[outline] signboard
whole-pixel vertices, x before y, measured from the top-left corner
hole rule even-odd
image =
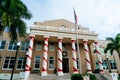
[[[112,79],[115,80],[119,80],[117,79],[118,77],[117,73],[111,73]]]
[[[83,80],[90,80],[89,77],[89,75],[87,75],[83,77]]]

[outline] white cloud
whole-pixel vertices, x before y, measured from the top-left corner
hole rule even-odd
[[[79,24],[81,24],[83,26],[90,28],[90,30],[95,31],[99,34],[99,39],[105,39],[105,37],[109,36],[113,36],[120,32],[120,0],[53,0],[33,0],[35,1],[29,0],[22,0],[28,7],[32,13],[33,15],[33,19],[30,20],[32,21],[26,21],[29,26],[33,24],[33,22],[38,21],[51,20],[60,18],[64,18],[71,21],[74,21],[73,14],[73,6],[75,7],[77,15],[78,15],[79,19]]]

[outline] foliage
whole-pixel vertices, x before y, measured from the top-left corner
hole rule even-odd
[[[104,51],[106,54],[109,50],[111,54],[111,56],[114,50],[118,53],[120,59],[120,33],[118,33],[115,38],[111,38],[111,37],[106,38],[106,40],[110,41],[107,45]]]
[[[94,74],[74,74],[71,76],[71,80],[83,80],[83,76],[88,75],[90,76],[90,80],[97,80],[97,79]]]
[[[5,31],[3,30],[7,27],[10,28],[10,33],[9,31],[10,37],[13,41],[15,41],[19,38],[16,37],[20,36],[18,37],[24,37],[26,33],[26,25],[24,21],[22,20],[25,19],[30,19],[32,16],[30,12],[28,10],[25,4],[20,0],[0,0],[0,31]]]
[[[82,75],[83,74],[74,74],[71,76],[71,80],[83,80]]]

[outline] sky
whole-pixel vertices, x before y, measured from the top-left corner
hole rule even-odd
[[[31,12],[33,16],[31,20],[25,20],[26,23],[28,27],[33,26],[31,25],[35,22],[40,22],[52,20],[59,19],[63,18],[68,20],[74,22],[74,18],[73,7],[75,8],[76,13],[78,17],[78,25],[79,23],[82,27],[86,27],[88,28],[92,31],[94,31],[99,34],[98,39],[105,40],[107,36],[108,37],[113,37],[113,38],[118,34],[116,33],[120,33],[120,0],[22,0],[26,6],[27,6],[29,11]]]

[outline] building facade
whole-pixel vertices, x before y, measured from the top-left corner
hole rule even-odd
[[[112,72],[120,73],[120,65],[118,56],[115,51],[113,55],[110,55],[108,51],[109,60],[109,66],[106,59],[106,55],[104,53],[104,48],[106,47],[107,41],[99,40],[97,39],[98,35],[98,34],[92,31],[91,31],[87,28],[80,26],[82,25],[77,25],[78,27],[78,33],[75,29],[75,24],[71,22],[64,19],[60,19],[56,20],[40,22],[35,22],[30,28],[30,34],[27,34],[25,38],[18,38],[21,43],[19,50],[15,67],[15,73],[20,73],[18,72],[24,71],[29,74],[29,72],[32,73],[39,74],[43,76],[45,76],[49,74],[57,74],[61,76],[65,74],[66,73],[72,73],[70,74],[79,73],[91,73],[95,71],[97,69],[99,69],[101,73],[106,72],[104,73],[109,73],[109,68],[110,68]],[[14,43],[10,42],[9,36],[7,32],[4,32],[2,38],[1,36],[0,45],[0,72],[1,76],[5,76],[1,74],[11,73],[12,68],[13,66],[13,62],[15,59],[16,47],[16,43]],[[78,40],[78,44],[77,46],[77,42]],[[77,37],[77,40],[76,41],[76,37]],[[77,34],[77,36],[76,36],[76,32]]]

